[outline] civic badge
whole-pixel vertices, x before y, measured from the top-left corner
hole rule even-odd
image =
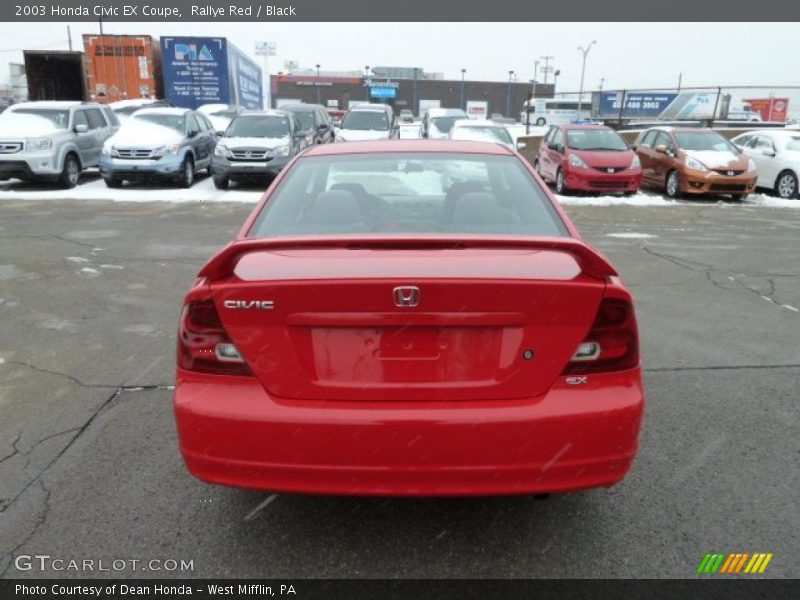
[[[401,286],[399,287],[395,287],[393,291],[393,297],[395,305],[399,307],[414,307],[418,306],[420,299],[420,291],[418,287],[414,286]]]

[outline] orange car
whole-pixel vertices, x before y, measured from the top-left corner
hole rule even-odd
[[[756,165],[734,145],[718,133],[709,129],[670,127],[664,126],[643,130],[632,147],[640,158],[643,174],[643,185],[664,190],[669,197],[676,198],[682,194],[699,195],[729,195],[738,200],[753,192],[757,181]]]

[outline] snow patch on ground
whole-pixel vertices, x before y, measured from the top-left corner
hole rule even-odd
[[[216,202],[223,201],[232,202],[255,203],[260,199],[265,189],[258,189],[254,187],[238,190],[234,188],[227,191],[215,189],[211,178],[205,177],[187,189],[172,187],[168,185],[153,186],[141,185],[127,185],[120,189],[109,189],[101,178],[95,176],[95,179],[87,180],[74,188],[66,190],[39,184],[24,184],[17,181],[11,181],[0,184],[0,200],[104,200],[134,202],[148,202],[165,201],[178,203],[187,202]]]
[[[621,232],[619,233],[610,233],[605,235],[608,237],[626,239],[649,239],[656,238],[659,236],[652,234],[632,232]]]
[[[752,194],[742,201],[744,204],[777,208],[800,208],[800,199],[784,199],[764,194]]]
[[[564,205],[579,206],[660,206],[664,207],[680,205],[680,203],[661,196],[651,195],[640,192],[632,196],[611,195],[601,196],[571,196],[555,195],[559,202]]]

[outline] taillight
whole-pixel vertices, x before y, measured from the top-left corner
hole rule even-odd
[[[212,300],[191,301],[184,306],[178,334],[178,364],[180,368],[193,371],[230,375],[253,375],[239,351],[226,332]]]
[[[636,367],[639,363],[639,354],[637,328],[632,305],[629,301],[617,298],[603,298],[593,324],[588,334],[578,348],[563,372],[564,375],[569,375],[624,370]]]

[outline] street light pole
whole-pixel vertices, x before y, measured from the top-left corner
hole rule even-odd
[[[320,90],[320,80],[319,82],[320,74],[320,64],[316,64],[316,80],[315,84],[316,90],[316,103],[319,104],[321,103]]]
[[[365,75],[364,79],[365,85],[365,99],[368,103],[370,99],[369,94],[369,87],[368,82],[370,66],[368,65],[366,66],[365,67]]]
[[[509,117],[511,113],[511,101],[512,81],[514,73],[513,69],[508,71],[509,77],[508,84],[507,97],[506,116]]]
[[[466,110],[465,103],[465,77],[466,69],[462,67],[461,72],[461,106],[462,110]]]
[[[587,56],[592,47],[592,46],[596,44],[596,40],[592,40],[585,49],[581,46],[578,47],[578,49],[582,54],[582,68],[580,81],[578,105],[578,119],[580,120],[582,117],[582,99],[583,89],[585,74],[585,69]]]

